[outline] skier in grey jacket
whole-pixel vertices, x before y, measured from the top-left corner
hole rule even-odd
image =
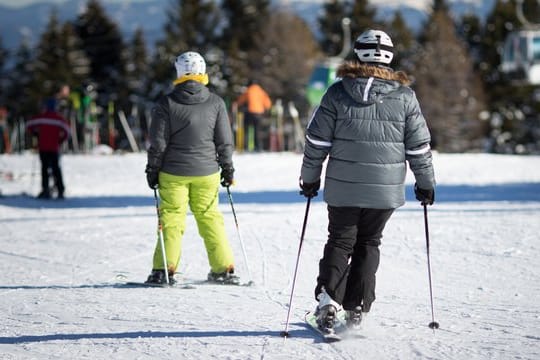
[[[316,196],[320,186],[320,178],[324,161],[328,158],[325,180],[324,199],[328,203],[329,233],[323,256],[320,261],[315,296],[319,302],[317,308],[319,325],[331,332],[336,314],[343,306],[349,325],[354,327],[360,323],[362,313],[368,313],[375,298],[375,276],[379,263],[379,247],[384,227],[394,210],[405,203],[404,188],[407,161],[416,179],[415,192],[418,200],[429,205],[433,204],[435,183],[430,146],[430,134],[414,92],[409,86],[407,74],[388,67],[393,57],[393,45],[389,36],[381,30],[368,30],[358,37],[355,43],[355,52],[359,61],[344,62],[338,69],[337,76],[342,79],[332,85],[327,91],[307,126],[300,185],[303,195],[310,198]]]
[[[157,242],[154,253],[152,271],[146,282],[161,284],[166,281],[165,270],[171,279],[178,268],[181,255],[181,244],[186,225],[185,218],[189,208],[194,215],[200,235],[204,240],[210,267],[208,279],[215,282],[238,283],[238,277],[234,273],[234,259],[232,250],[227,237],[222,214],[219,209],[219,184],[226,187],[232,186],[234,170],[232,161],[233,145],[232,133],[224,101],[205,86],[208,82],[205,61],[199,53],[189,51],[178,56],[175,62],[177,78],[174,82],[174,90],[169,94],[162,97],[152,111],[152,120],[149,131],[150,144],[146,169],[147,181],[150,188],[158,189],[162,199],[160,217],[163,228],[163,236],[166,258],[163,259],[160,241]]]

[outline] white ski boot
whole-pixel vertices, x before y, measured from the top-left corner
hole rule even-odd
[[[335,332],[335,325],[337,321],[337,314],[341,306],[329,296],[323,288],[322,292],[318,296],[319,303],[316,310],[315,314],[317,317],[317,323],[319,327],[323,332],[331,334]]]

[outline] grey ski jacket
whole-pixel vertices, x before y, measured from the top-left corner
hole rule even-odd
[[[381,209],[393,209],[405,204],[405,195],[404,184],[408,163],[420,188],[429,189],[434,188],[435,183],[430,146],[430,134],[415,94],[408,84],[408,79],[404,73],[356,62],[345,62],[338,70],[338,76],[342,78],[331,86],[323,97],[320,105],[315,111],[307,126],[305,147],[301,175],[303,181],[307,183],[315,182],[320,179],[323,165],[328,156],[324,189],[324,199],[329,205]]]
[[[210,92],[206,86],[193,80],[189,80],[175,86],[174,90],[169,94],[161,98],[152,110],[152,118],[149,131],[148,168],[179,176],[206,176],[220,171],[218,165],[222,168],[232,166],[233,141],[231,129],[224,101],[218,96]]]

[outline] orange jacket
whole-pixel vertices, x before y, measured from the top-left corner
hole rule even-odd
[[[257,84],[251,84],[244,93],[237,98],[236,102],[239,106],[247,104],[247,111],[251,113],[261,114],[270,109],[272,104],[272,103],[267,93]]]

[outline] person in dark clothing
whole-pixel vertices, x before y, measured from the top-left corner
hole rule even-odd
[[[388,68],[393,56],[393,45],[389,36],[381,30],[368,30],[358,37],[355,43],[355,52],[359,61],[346,61],[339,68],[337,74],[340,79],[329,88],[307,126],[300,185],[303,195],[310,198],[316,196],[321,184],[320,178],[324,161],[328,158],[325,180],[324,199],[328,205],[328,238],[319,267],[315,296],[318,301],[317,310],[319,327],[331,333],[338,313],[342,308],[346,311],[345,317],[349,326],[358,327],[363,316],[369,312],[375,297],[376,274],[380,257],[379,248],[384,228],[394,210],[405,203],[404,185],[407,161],[416,179],[415,191],[418,200],[425,204],[433,204],[435,183],[430,146],[430,133],[413,90],[409,86],[407,74]]]
[[[65,187],[63,180],[62,171],[59,162],[61,144],[68,138],[70,131],[67,121],[56,111],[56,100],[53,98],[46,100],[45,110],[39,114],[31,118],[26,125],[29,132],[38,136],[38,147],[41,164],[41,181],[42,189],[37,198],[47,199],[51,198],[51,194],[49,184],[49,172],[51,172],[54,180],[54,184],[57,191],[57,197],[61,199],[64,198]]]

